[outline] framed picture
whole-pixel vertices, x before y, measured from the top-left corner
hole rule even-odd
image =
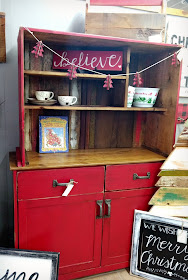
[[[24,279],[37,280],[41,279],[50,280],[58,280],[59,257],[59,253],[52,252],[34,251],[14,249],[10,249],[0,248],[0,279]]]
[[[168,280],[166,279],[175,280],[184,280],[188,279],[188,222],[184,219],[169,217],[165,217],[156,216],[144,211],[135,210],[133,230],[132,247],[130,270],[132,275],[136,275],[145,278],[143,279],[158,280]]]
[[[53,153],[68,152],[69,148],[68,147],[69,140],[68,142],[68,117],[64,116],[55,116],[57,117],[51,116],[39,116],[39,153]]]

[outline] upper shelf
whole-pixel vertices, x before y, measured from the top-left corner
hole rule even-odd
[[[24,74],[26,75],[35,76],[41,76],[58,77],[67,77],[67,72],[48,71],[42,71],[28,70],[24,70]],[[98,74],[79,73],[78,73],[77,74],[77,78],[82,78],[105,79],[107,75],[103,74],[102,75]],[[111,75],[111,78],[118,80],[126,80],[126,76],[116,76]]]

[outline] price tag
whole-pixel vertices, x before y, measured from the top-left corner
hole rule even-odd
[[[74,184],[73,183],[69,183],[68,185],[67,183],[67,186],[65,190],[62,195],[63,196],[68,196],[68,195],[74,186]]]
[[[185,244],[187,244],[187,231],[180,229],[178,229],[177,232],[177,242]]]

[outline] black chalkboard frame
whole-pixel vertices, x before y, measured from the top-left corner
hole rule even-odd
[[[134,217],[133,229],[132,242],[131,258],[130,267],[130,274],[134,276],[138,276],[146,279],[153,280],[169,280],[169,278],[164,276],[164,277],[160,275],[155,275],[150,272],[151,273],[148,273],[139,269],[139,257],[140,245],[141,227],[141,223],[144,221],[152,222],[162,224],[166,224],[168,228],[169,227],[173,228],[173,227],[185,230],[188,232],[188,223],[186,219],[182,219],[174,217],[166,217],[158,216],[151,214],[148,212],[137,210],[135,210]]]
[[[14,249],[4,248],[0,247],[0,256],[15,256],[20,257],[20,261],[23,262],[22,256],[23,257],[25,257],[37,259],[46,259],[51,260],[52,271],[51,272],[51,280],[58,280],[59,259],[59,254],[61,254],[56,252],[40,251],[30,250]]]

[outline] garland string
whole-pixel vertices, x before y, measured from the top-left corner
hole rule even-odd
[[[76,67],[93,73],[101,75],[106,75],[104,76],[108,77],[108,75],[94,70],[90,70],[81,66],[75,64],[70,62],[70,61],[65,58],[64,58],[59,54],[49,47],[42,42],[42,45],[55,54],[65,61],[69,64]],[[111,78],[119,76],[129,76],[134,75],[138,73],[140,74],[141,73],[157,65],[175,55],[174,54],[174,53],[170,55],[151,65],[139,71],[132,73],[125,74],[121,74],[111,75]],[[36,41],[40,42],[40,40],[26,27],[23,28],[28,31],[35,39]],[[177,55],[181,50],[181,49],[175,52]]]

